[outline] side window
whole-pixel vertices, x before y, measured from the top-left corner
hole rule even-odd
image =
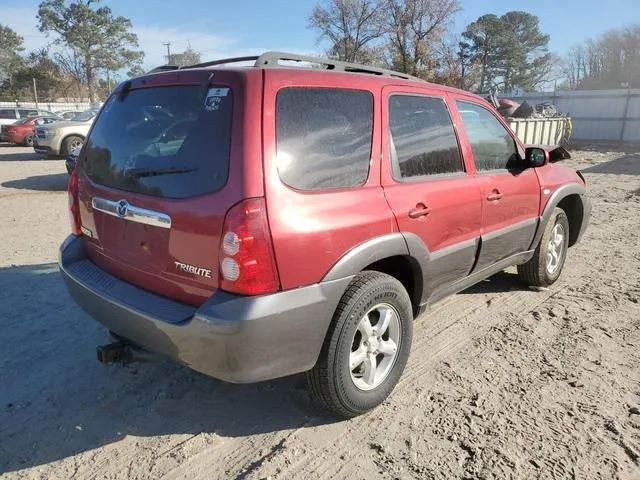
[[[20,109],[18,110],[20,118],[30,117],[33,116],[37,116],[38,114],[37,110]]]
[[[47,119],[39,118],[34,121],[35,126],[36,125],[43,125],[48,122],[45,120]]]
[[[443,99],[411,95],[396,95],[389,96],[389,126],[390,154],[393,177],[397,180],[441,174],[464,172],[464,167],[452,121]]]
[[[511,170],[521,168],[522,164],[515,142],[512,136],[490,111],[480,106],[468,102],[456,101],[474,155],[476,168],[479,171],[502,170],[506,169]]]
[[[373,122],[373,98],[370,92],[355,90],[324,88],[292,88],[280,89],[276,101],[276,123],[277,167],[280,178],[286,184],[299,190],[317,190],[355,187],[363,184],[367,178],[370,164]]]
[[[0,119],[16,119],[15,109],[0,109]]]

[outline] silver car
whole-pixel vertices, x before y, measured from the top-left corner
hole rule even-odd
[[[34,129],[35,134],[33,146],[35,151],[39,153],[54,156],[67,156],[75,149],[81,146],[89,131],[98,111],[97,109],[91,109],[74,116],[70,121],[61,121],[50,125],[40,126]]]

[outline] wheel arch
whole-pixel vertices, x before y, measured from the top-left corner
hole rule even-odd
[[[576,183],[571,183],[560,187],[552,194],[545,206],[540,218],[539,224],[529,249],[535,249],[540,241],[547,224],[551,218],[556,207],[563,208],[569,220],[569,227],[570,231],[569,246],[573,245],[578,241],[582,223],[584,218],[584,209],[582,200],[582,196],[586,193],[585,187]]]
[[[363,271],[370,270],[376,271],[390,275],[400,281],[407,291],[411,300],[414,317],[419,314],[423,296],[423,271],[421,262],[412,256],[404,235],[400,233],[395,233],[374,238],[355,247],[347,252],[331,269],[321,281],[330,281],[358,274]]]

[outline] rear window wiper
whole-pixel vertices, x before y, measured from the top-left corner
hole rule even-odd
[[[152,169],[142,168],[133,168],[125,171],[126,175],[136,178],[149,177],[163,175],[175,174],[188,173],[197,170],[197,168],[179,167],[169,167],[165,168]]]

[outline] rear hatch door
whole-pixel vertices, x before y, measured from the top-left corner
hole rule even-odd
[[[81,218],[88,254],[93,261],[116,276],[150,291],[181,301],[199,305],[218,287],[217,266],[221,232],[226,211],[237,199],[237,191],[227,187],[230,165],[235,88],[229,83],[212,81],[205,71],[181,75],[165,74],[166,80],[155,78],[152,86],[138,85],[117,92],[109,98],[95,122],[79,157],[79,174]]]

